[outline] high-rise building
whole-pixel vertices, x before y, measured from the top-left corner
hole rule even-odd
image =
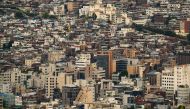
[[[182,85],[178,87],[176,93],[177,103],[179,104],[183,104],[187,103],[187,105],[190,101],[190,89],[188,85]]]
[[[180,21],[180,32],[183,33],[189,33],[190,31],[190,21],[184,20],[185,21]]]
[[[101,67],[106,71],[105,78],[111,78],[113,72],[112,68],[113,70],[113,62],[112,51],[99,51],[101,52],[97,52],[97,66],[100,67]]]
[[[0,93],[0,107],[2,104],[1,104],[1,101],[3,101],[3,106],[4,108],[2,108],[2,109],[7,108],[7,109],[10,109],[12,105],[12,106],[15,105],[15,95],[11,93]],[[0,109],[1,109],[1,108]]]
[[[177,90],[179,86],[184,85],[190,86],[190,75],[189,73],[190,69],[190,65],[188,64],[186,65],[178,65],[171,68],[164,68],[166,69],[162,71],[162,86],[166,91],[166,96],[169,98],[173,98],[175,93]]]
[[[95,100],[95,87],[93,86],[87,86],[83,88],[82,88],[79,93],[75,101],[77,103],[93,103]]]
[[[53,76],[49,75],[50,76],[46,77],[45,86],[46,92],[46,96],[51,98],[53,97],[54,89],[57,88],[61,89],[63,86],[73,84],[73,79],[74,75],[71,73],[60,73],[57,75],[51,75]]]
[[[127,67],[128,61],[127,59],[118,59],[120,60],[116,60],[116,72],[120,72],[127,71]]]
[[[55,76],[48,76],[46,79],[45,87],[46,91],[46,96],[49,97],[53,97],[53,92],[54,90],[57,86],[57,77]]]
[[[0,96],[0,109],[3,109],[3,98],[4,97]]]
[[[147,72],[146,77],[147,77],[150,84],[151,85],[160,87],[161,85],[161,73],[160,72],[152,71],[148,73]]]
[[[80,90],[81,89],[77,86],[73,85],[66,85],[68,86],[63,86],[62,91],[62,99],[63,103],[65,106],[69,106],[73,105],[73,100],[74,102]]]
[[[178,53],[176,56],[176,64],[181,65],[186,64],[190,64],[190,53]]]

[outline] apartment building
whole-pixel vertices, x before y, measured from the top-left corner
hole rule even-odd
[[[77,68],[82,68],[86,67],[86,66],[91,64],[91,54],[79,54],[76,58],[76,63],[75,64]]]
[[[189,86],[190,84],[190,75],[189,73],[190,69],[190,65],[188,64],[186,65],[179,65],[169,68],[165,68],[162,72],[162,89],[163,87],[166,91],[166,96],[170,98],[173,98],[175,93],[179,87],[179,86],[184,85],[185,85]]]

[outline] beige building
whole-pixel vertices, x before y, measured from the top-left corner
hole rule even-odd
[[[129,75],[133,75],[138,74],[139,70],[138,72],[139,68],[138,70],[138,65],[129,65],[128,64],[127,69]]]
[[[75,1],[76,2],[69,1],[71,2],[67,2],[67,9],[69,12],[73,12],[75,9],[79,8],[80,5],[78,5],[80,4]]]
[[[57,77],[55,76],[48,76],[46,79],[45,87],[46,91],[46,97],[50,97],[49,98],[53,96],[53,91],[55,87],[56,89],[57,85]]]
[[[73,84],[73,74],[71,73],[72,74],[66,73],[60,73],[57,75],[47,75],[46,77],[45,86],[46,92],[46,96],[51,98],[53,96],[53,92],[55,88],[63,89],[61,88],[64,86]]]
[[[52,51],[48,53],[48,61],[53,62],[55,62],[60,61],[60,60],[63,56],[63,52],[61,51]]]
[[[76,101],[75,99],[75,103],[91,103],[95,102],[95,87],[91,86],[88,86],[84,87],[80,90],[78,95],[77,96]]]
[[[55,6],[53,9],[54,15],[65,15],[65,5],[57,5],[59,6]]]
[[[129,49],[131,48],[126,48],[123,53],[124,56],[128,58],[136,58],[137,54],[138,56],[138,51],[135,49],[133,48]]]
[[[92,65],[90,65],[84,68],[85,74],[85,75],[86,80],[99,80],[103,78],[105,78],[105,70],[102,69],[104,68],[99,67],[98,69],[96,65],[95,67]]]
[[[33,58],[31,59],[25,59],[25,65],[30,68],[31,68],[33,64],[38,63],[40,63],[40,58]]]

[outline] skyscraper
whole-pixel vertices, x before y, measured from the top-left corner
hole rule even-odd
[[[110,78],[111,78],[113,71],[112,69],[113,65],[113,56],[112,58],[113,54],[112,56],[112,51],[101,51],[97,52],[97,66],[100,67],[101,67],[106,71],[105,78],[109,79]]]
[[[67,85],[69,86],[63,86],[62,93],[62,99],[63,103],[65,106],[69,106],[73,105],[73,100],[74,102],[80,90],[80,88],[76,86],[72,85]]]

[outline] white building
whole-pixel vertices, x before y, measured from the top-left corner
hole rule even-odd
[[[73,75],[69,73],[60,73],[57,75],[50,75],[46,76],[45,86],[46,92],[46,96],[51,98],[52,96],[53,98],[53,93],[55,88],[63,89],[62,88],[63,86],[68,85],[69,85],[73,84]]]
[[[53,92],[54,90],[57,86],[57,77],[55,76],[48,76],[46,79],[45,87],[46,91],[45,90],[46,94],[46,97],[52,97],[53,96]]]
[[[11,92],[11,88],[10,84],[4,84],[0,83],[0,93],[10,93]]]
[[[167,7],[169,10],[173,11],[180,10],[181,6],[181,4],[175,3],[169,3]]]
[[[97,2],[93,5],[87,6],[83,6],[83,8],[79,9],[79,15],[82,16],[82,15],[91,16],[94,14],[98,17],[96,18],[99,19],[107,20],[111,21],[115,23],[122,23],[129,24],[131,23],[131,19],[129,18],[128,17],[126,13],[123,12],[119,13],[121,14],[117,13],[117,11],[116,7],[115,7],[110,4],[107,4],[105,7],[102,3],[102,0],[97,0]]]
[[[182,85],[178,87],[177,90],[177,94],[176,99],[177,97],[178,104],[183,104],[187,103],[188,104],[190,100],[190,90],[189,86],[186,85]]]
[[[57,5],[59,6],[54,6],[53,11],[54,15],[65,15],[65,5]]]
[[[76,58],[76,67],[79,68],[83,68],[87,66],[88,65],[90,65],[91,61],[91,54],[79,54]]]
[[[169,97],[173,97],[173,95],[178,88],[178,86],[185,85],[190,86],[190,65],[178,65],[180,66],[175,66],[171,68],[164,68],[166,69],[162,71],[162,86],[165,90],[166,89],[167,96]]]
[[[121,28],[121,30],[117,31],[117,34],[121,37],[126,37],[126,34],[132,32],[136,31],[135,30],[131,28]]]

